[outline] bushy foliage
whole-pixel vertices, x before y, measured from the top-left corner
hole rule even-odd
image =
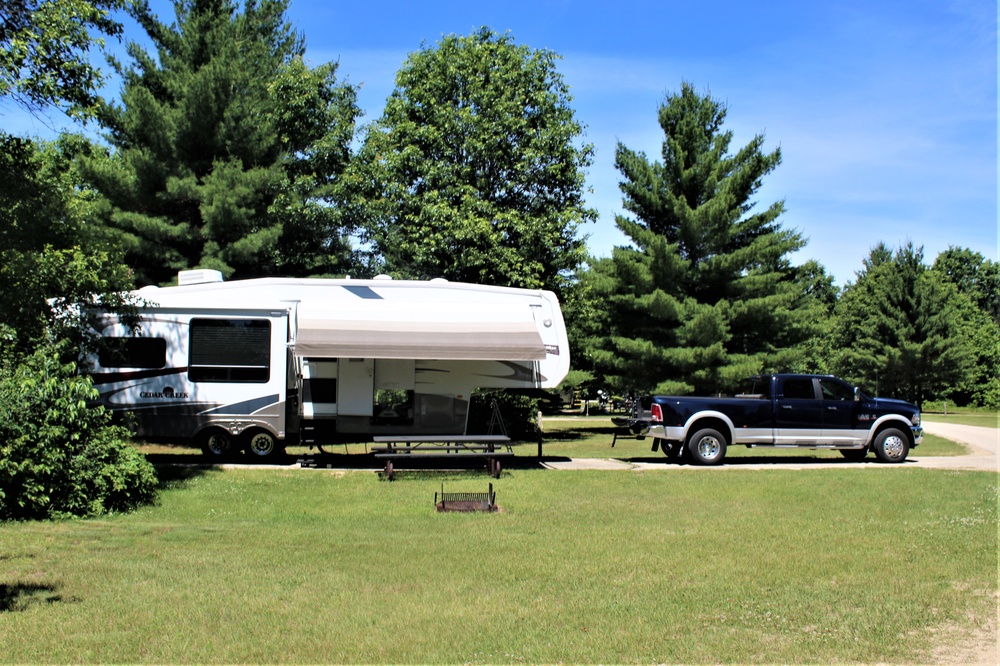
[[[63,135],[55,142],[40,142],[0,134],[0,218],[0,325],[8,326],[15,337],[9,344],[20,354],[28,353],[47,339],[67,339],[84,350],[93,337],[92,320],[96,312],[118,313],[127,324],[133,321],[136,301],[126,293],[133,287],[131,272],[93,231],[89,220],[92,209],[91,194],[81,184],[73,159],[89,150],[86,140],[79,136]]]
[[[103,48],[105,36],[120,36],[123,27],[112,18],[113,12],[125,6],[124,0],[4,0],[0,5],[0,97],[10,96],[18,105],[34,112],[48,105],[55,105],[73,117],[86,119],[94,114],[98,104],[95,92],[105,80],[90,54],[94,47]]]
[[[496,429],[489,433],[489,426],[494,414],[493,404],[496,400],[506,433],[515,441],[531,440],[539,436],[537,416],[540,402],[536,398],[513,391],[501,391],[473,395],[470,405],[468,433],[472,434],[502,434]]]
[[[6,353],[0,369],[0,520],[44,519],[71,516],[90,516],[130,510],[155,500],[157,479],[154,469],[130,443],[128,430],[110,423],[110,414],[103,409],[87,407],[97,394],[89,378],[77,374],[74,364],[61,362],[59,347],[43,347],[18,362]],[[11,339],[8,330],[3,338]]]
[[[583,131],[572,110],[568,86],[556,69],[557,54],[516,44],[513,37],[484,28],[468,36],[449,36],[410,55],[399,72],[382,117],[369,127],[362,149],[348,173],[354,193],[353,214],[366,226],[376,263],[387,273],[406,278],[439,276],[450,280],[553,290],[563,298],[570,285],[569,277],[584,259],[584,243],[577,230],[596,216],[584,203],[584,170],[591,164],[593,147],[579,144]]]

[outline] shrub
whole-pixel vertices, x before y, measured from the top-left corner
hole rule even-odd
[[[128,430],[111,424],[111,415],[101,407],[89,407],[88,403],[98,396],[90,378],[78,375],[74,364],[60,361],[60,350],[49,345],[20,360],[5,358],[0,365],[0,520],[42,519],[69,516],[90,516],[113,512],[123,512],[155,500],[157,477],[152,467],[130,443]]]
[[[474,394],[471,401],[468,430],[471,434],[486,434],[493,416],[493,400],[497,403],[506,432],[514,441],[532,440],[538,437],[537,415],[539,406],[536,398],[514,391],[497,391],[483,394]]]

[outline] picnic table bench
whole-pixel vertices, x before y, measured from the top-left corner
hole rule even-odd
[[[394,462],[403,459],[413,460],[419,458],[456,458],[467,456],[486,459],[488,473],[495,478],[500,478],[501,466],[498,458],[513,456],[509,437],[501,435],[393,435],[373,437],[374,445],[371,449],[376,458],[386,458],[385,475],[388,480],[392,480],[395,472]],[[498,446],[503,446],[507,450],[498,450]]]

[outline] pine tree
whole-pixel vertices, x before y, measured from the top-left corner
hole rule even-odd
[[[846,286],[836,308],[837,319],[833,363],[836,372],[880,395],[907,399],[919,405],[931,397],[942,397],[971,378],[975,370],[975,358],[970,325],[979,313],[973,302],[937,271],[929,270],[923,263],[923,251],[909,243],[894,253],[881,242],[872,251],[855,283]]]
[[[196,267],[220,269],[227,277],[337,273],[350,268],[351,251],[336,202],[338,177],[347,163],[357,115],[355,88],[337,81],[335,62],[309,68],[303,62],[304,42],[285,20],[286,0],[246,0],[241,12],[235,0],[178,0],[175,23],[168,26],[153,15],[146,3],[139,3],[134,12],[156,48],[155,57],[134,42],[129,44],[130,67],[115,63],[124,80],[121,103],[108,106],[103,115],[112,149],[106,159],[89,161],[87,175],[108,200],[104,215],[111,239],[123,246],[140,283],[166,283],[179,270]]]
[[[722,129],[727,110],[724,105],[684,83],[679,94],[669,94],[659,109],[659,123],[665,134],[659,163],[619,143],[615,163],[622,175],[623,208],[635,217],[618,216],[616,223],[631,241],[629,246],[615,248],[611,257],[596,261],[588,278],[591,293],[607,305],[597,333],[587,345],[595,370],[616,388],[663,393],[716,392],[733,388],[744,377],[761,371],[803,369],[805,353],[800,345],[811,337],[824,308],[815,285],[830,284],[821,267],[813,266],[806,275],[792,267],[786,255],[803,247],[806,241],[796,232],[783,229],[778,219],[785,208],[781,200],[758,212],[752,199],[765,178],[781,161],[780,149],[765,153],[763,134],[732,155],[729,151],[733,133]]]
[[[981,254],[966,248],[950,247],[935,259],[932,269],[956,287],[961,294],[968,297],[979,309],[968,321],[968,335],[972,344],[975,369],[967,380],[953,387],[947,394],[959,404],[974,404],[995,409],[1000,408],[1000,264],[986,258]]]

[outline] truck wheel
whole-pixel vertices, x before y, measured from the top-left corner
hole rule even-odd
[[[246,451],[256,458],[267,459],[275,457],[281,452],[281,448],[276,438],[269,432],[265,430],[256,430],[249,434],[246,445]]]
[[[697,464],[708,465],[716,465],[721,463],[725,457],[727,445],[724,436],[718,431],[711,428],[706,428],[696,432],[688,441],[688,450]]]
[[[842,456],[851,461],[861,461],[865,459],[869,451],[867,447],[860,449],[839,449]]]
[[[228,432],[220,428],[214,428],[207,431],[201,435],[201,447],[204,454],[208,457],[217,459],[226,458],[232,455],[235,451],[235,445],[233,436]]]
[[[676,461],[680,458],[684,447],[681,443],[667,442],[663,441],[660,445],[661,450],[668,459]]]
[[[878,433],[875,438],[873,445],[874,450],[878,459],[882,462],[887,463],[901,463],[906,459],[909,449],[909,440],[905,433],[895,428],[888,428]]]

